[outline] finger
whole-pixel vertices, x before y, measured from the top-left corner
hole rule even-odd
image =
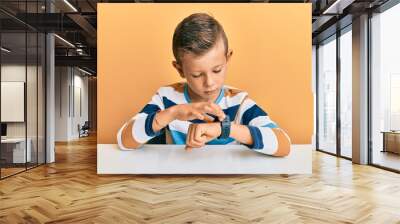
[[[195,138],[197,142],[201,144],[201,147],[205,145],[207,139],[206,136],[207,129],[206,131],[207,124],[201,124],[197,125],[195,134]]]
[[[209,113],[217,117],[218,117],[219,120],[223,120],[225,117],[226,116],[222,109],[219,107],[221,106],[219,106],[214,103],[209,103],[209,104],[205,106],[205,110]]]
[[[197,108],[195,110],[203,116],[201,120],[203,120],[207,122],[212,122],[216,119],[210,115],[212,115],[212,112],[213,110],[210,106],[209,107],[207,103],[204,103],[200,105],[202,106],[195,107]]]
[[[201,142],[197,141],[195,135],[196,135],[196,131],[195,129],[197,128],[194,128],[191,133],[188,144],[190,147],[197,148],[202,146],[204,144]]]
[[[213,107],[207,104],[208,105],[204,105],[203,108],[201,108],[203,114],[205,118],[204,120],[207,122],[213,122],[217,120],[218,119],[218,115],[216,115],[217,112],[216,111]]]
[[[204,120],[205,118],[205,116],[201,113],[197,111],[193,110],[195,111],[192,111],[193,118],[195,119]]]
[[[201,119],[207,122],[214,122],[215,120],[215,118],[206,113],[203,115],[203,119]]]
[[[214,111],[216,116],[218,116],[218,117],[221,122],[225,117],[226,116],[222,109],[221,108],[221,107],[214,103],[213,103],[209,106],[213,108],[213,112]]]
[[[226,116],[224,112],[220,106],[216,104],[212,104],[212,105],[215,109],[217,112],[217,116],[219,116],[220,120],[223,120],[225,117]]]
[[[186,141],[186,145],[192,148],[199,147],[201,147],[201,144],[196,142],[194,138],[195,131],[196,125],[192,125],[194,124],[190,125],[189,131],[188,132]]]
[[[194,130],[193,133],[195,144],[196,142],[197,144],[203,146],[201,145],[205,145],[204,144],[205,139],[203,134],[202,127],[199,125],[197,125]]]
[[[216,111],[217,113],[216,109],[211,105],[213,104],[206,104],[208,105],[204,105],[203,109],[202,107],[204,113],[209,113],[211,115],[215,115],[216,117]]]
[[[189,145],[190,137],[190,135],[192,131],[193,126],[192,128],[193,125],[189,125],[189,126],[186,138],[186,145]]]
[[[196,143],[192,140],[190,140],[186,146],[186,147],[191,148],[199,148],[203,146],[203,144],[198,144]]]

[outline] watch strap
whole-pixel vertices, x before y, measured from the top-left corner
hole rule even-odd
[[[221,128],[221,133],[219,137],[217,138],[220,139],[225,139],[229,138],[230,134],[231,125],[229,116],[227,114],[225,118],[225,119],[220,122]]]

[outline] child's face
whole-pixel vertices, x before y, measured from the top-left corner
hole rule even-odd
[[[232,54],[232,50],[229,50],[227,55],[225,55],[225,46],[221,37],[216,43],[215,46],[203,55],[199,56],[189,53],[184,53],[181,59],[181,64],[177,64],[174,60],[173,64],[183,78],[186,78],[189,88],[189,92],[193,101],[213,101],[217,98],[224,83],[228,62]]]

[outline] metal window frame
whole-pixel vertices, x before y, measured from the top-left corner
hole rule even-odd
[[[340,109],[341,97],[340,98],[341,91],[340,86],[341,82],[340,47],[340,37],[346,33],[351,31],[351,27],[352,23],[351,23],[342,28],[337,25],[337,31],[333,34],[320,41],[316,46],[316,69],[315,67],[316,73],[316,83],[315,81],[316,89],[316,123],[317,121],[316,128],[316,151],[321,152],[341,158],[352,161],[352,158],[342,155],[341,144],[341,128],[342,130],[341,123]],[[319,147],[319,112],[320,108],[319,103],[319,75],[320,77],[319,70],[319,53],[318,49],[319,49],[321,43],[325,42],[329,42],[331,41],[336,41],[336,102],[336,153],[330,152]],[[335,38],[331,37],[335,36]]]

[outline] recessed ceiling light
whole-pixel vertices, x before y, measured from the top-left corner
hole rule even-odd
[[[79,70],[84,73],[89,75],[92,76],[93,74],[89,72],[78,67],[78,71]]]
[[[75,45],[74,45],[70,42],[60,36],[56,34],[53,35],[65,43],[73,48],[75,48]]]
[[[1,47],[1,51],[8,53],[9,53],[11,52],[12,51],[4,47]]]
[[[342,14],[344,9],[354,2],[356,0],[337,0],[332,4],[328,7],[328,8],[324,10],[322,14],[326,15],[327,14]]]
[[[64,0],[64,1],[74,12],[78,12],[78,10],[69,2],[67,1],[69,0]]]

